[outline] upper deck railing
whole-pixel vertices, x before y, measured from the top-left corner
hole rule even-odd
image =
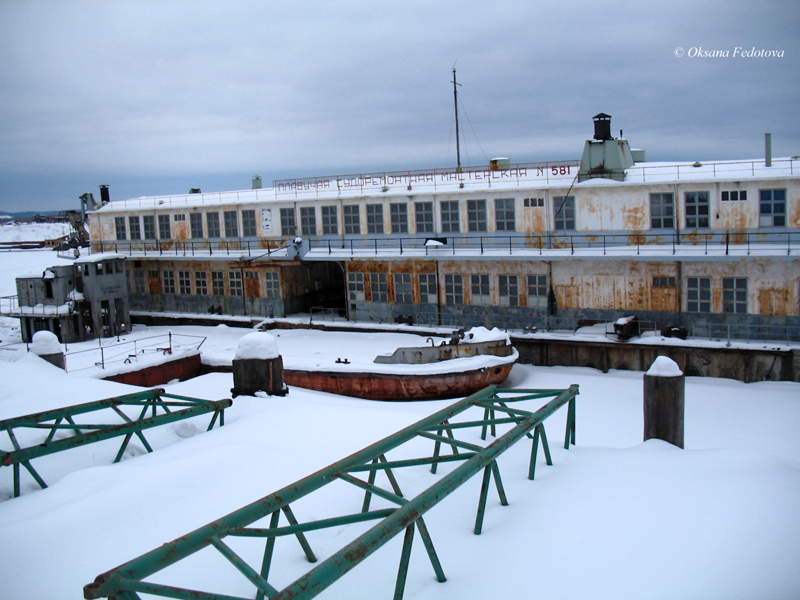
[[[94,241],[91,248],[95,252],[112,252],[133,257],[171,257],[182,258],[218,256],[243,260],[270,259],[286,260],[301,257],[317,260],[332,259],[344,255],[352,257],[389,255],[430,256],[461,255],[482,256],[546,254],[555,251],[560,254],[593,253],[604,255],[623,254],[660,254],[677,255],[686,252],[696,255],[735,256],[768,255],[800,255],[800,231],[729,232],[724,230],[701,232],[602,233],[598,232],[554,232],[499,234],[441,236],[409,235],[311,237],[307,239],[306,254],[302,255],[301,244],[296,247],[267,248],[257,239],[217,240],[194,240]]]

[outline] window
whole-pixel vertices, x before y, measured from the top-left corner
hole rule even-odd
[[[437,303],[438,299],[438,294],[436,280],[436,275],[432,274],[422,273],[418,275],[420,298],[420,303]]]
[[[734,314],[747,314],[747,278],[723,278],[722,282],[723,286],[722,305],[723,313]]]
[[[685,195],[685,211],[686,227],[690,229],[705,228],[709,227],[709,192],[687,192]]]
[[[463,278],[461,274],[445,274],[445,279],[444,283],[445,289],[445,303],[451,305],[461,305],[464,303],[463,298]]]
[[[145,281],[144,270],[133,270],[133,293],[141,294],[145,293]]]
[[[519,296],[518,275],[499,275],[499,304],[502,306],[519,306]]]
[[[223,213],[225,233],[225,238],[235,238],[239,236],[238,221],[238,216],[236,211],[224,211]]]
[[[747,194],[746,190],[726,190],[721,192],[721,201],[747,201]]]
[[[286,236],[296,236],[296,227],[295,212],[293,208],[280,208],[281,231],[281,235]]]
[[[416,202],[415,207],[416,233],[433,233],[434,229],[433,202]]]
[[[178,271],[179,294],[190,295],[191,293],[191,273],[188,271]]]
[[[442,233],[458,233],[460,230],[460,221],[458,201],[445,201],[440,204],[442,227]]]
[[[141,239],[140,221],[138,216],[132,216],[128,218],[129,231],[130,239],[135,240]]]
[[[524,198],[524,207],[544,207],[544,198],[541,197],[537,198]]]
[[[386,273],[370,273],[371,300],[373,302],[388,302],[388,279]]]
[[[689,277],[687,280],[687,311],[696,313],[700,312],[711,313],[711,279],[708,277]]]
[[[533,304],[529,301],[532,299],[542,298],[546,299],[548,293],[547,284],[547,275],[527,275],[527,285],[528,291],[529,305]]]
[[[574,196],[563,197],[557,196],[553,198],[554,206],[554,222],[555,230],[566,231],[570,231],[575,230],[575,209]]]
[[[653,288],[676,288],[676,278],[672,276],[653,276]]]
[[[487,305],[491,304],[490,278],[488,274],[471,274],[471,305]]]
[[[208,295],[207,275],[205,271],[195,271],[195,295]]]
[[[366,204],[367,229],[368,233],[384,233],[383,222],[383,206],[379,204]]]
[[[159,271],[157,270],[148,270],[148,277],[151,279],[158,279],[159,277]]]
[[[221,233],[219,216],[219,212],[211,212],[206,214],[206,218],[207,232],[209,238],[221,238]]]
[[[231,296],[243,296],[243,289],[242,272],[232,270],[228,272],[229,287]]]
[[[407,204],[393,203],[390,206],[390,211],[391,229],[392,233],[408,233],[408,219]]]
[[[365,295],[364,278],[363,273],[347,273],[348,289],[348,298],[352,301],[365,301]]]
[[[163,281],[163,290],[165,294],[174,294],[176,290],[175,285],[174,271],[165,271],[162,273]]]
[[[211,273],[212,291],[213,296],[225,296],[225,290],[224,273],[220,271],[212,271]]]
[[[344,231],[345,234],[360,234],[361,231],[360,226],[360,218],[359,205],[343,205]]]
[[[125,217],[115,217],[114,221],[115,225],[116,240],[127,240],[126,221]]]
[[[515,222],[515,200],[512,198],[504,198],[500,199],[495,199],[495,209],[496,231],[515,231],[516,227]]]
[[[759,191],[759,226],[764,227],[783,227],[786,223],[786,189],[763,189]]]
[[[394,290],[395,302],[400,303],[412,303],[413,301],[412,284],[411,273],[396,273],[394,276]]]
[[[675,225],[674,220],[675,211],[674,210],[674,198],[672,193],[650,193],[651,229],[673,229]]]
[[[280,290],[279,273],[276,271],[267,271],[265,274],[265,298],[280,298]]]
[[[316,214],[315,207],[311,206],[311,207],[300,207],[301,235],[317,235],[316,224]]]
[[[321,209],[322,226],[324,235],[338,235],[337,208],[334,204],[330,206],[322,206]]]
[[[173,218],[174,221],[177,222],[185,222],[185,214],[175,214]]]
[[[146,215],[142,217],[143,222],[144,236],[145,240],[154,240],[156,236],[155,235],[155,224],[153,215]]]
[[[203,237],[202,213],[190,213],[190,235],[192,239],[202,239]]]
[[[486,200],[467,200],[468,231],[473,232],[483,232],[487,231],[486,204]]]
[[[163,215],[158,215],[159,239],[163,240],[167,240],[171,239],[170,216],[161,214]]]
[[[243,237],[257,237],[257,227],[256,223],[255,210],[242,210],[242,233]]]

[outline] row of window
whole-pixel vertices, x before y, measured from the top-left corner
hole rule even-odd
[[[759,194],[759,227],[781,227],[786,225],[786,189],[760,189]],[[685,228],[690,229],[700,229],[710,227],[710,193],[705,191],[685,192],[684,198]],[[650,197],[651,229],[675,229],[675,202],[673,193],[651,193]],[[721,193],[721,201],[747,201],[747,192],[743,190],[728,190]]]
[[[471,305],[491,305],[491,291],[490,274],[474,274],[466,278],[461,274],[444,274],[444,300],[446,304],[464,304],[465,278],[471,288]],[[497,275],[499,305],[518,306],[520,295],[520,277],[516,275]],[[547,275],[526,275],[528,306],[538,305],[547,300]],[[413,276],[408,273],[396,273],[392,275],[394,287],[394,303],[413,303]],[[436,274],[421,273],[416,276],[420,303],[438,303],[438,294]],[[369,273],[370,299],[373,302],[389,302],[388,273]],[[364,301],[366,297],[365,290],[365,273],[351,273],[347,275],[348,297],[352,301]]]
[[[205,272],[207,271],[167,270],[162,271],[152,270],[147,274],[150,279],[161,279],[163,293],[168,294],[195,295],[204,296],[209,295],[210,290],[212,296],[244,296],[244,290],[242,274],[242,270],[217,271]],[[278,271],[268,271],[264,273],[264,289],[259,291],[259,296],[266,298],[280,298],[280,280]],[[143,294],[147,291],[145,275],[144,271],[140,269],[132,270],[133,293]],[[244,279],[255,280],[260,279],[257,271],[245,270]],[[226,282],[229,293],[226,294]]]
[[[545,306],[548,291],[547,275],[527,275],[525,279],[526,288],[520,290],[520,276],[508,274],[496,276],[499,306],[519,306],[520,292],[527,292],[528,306]],[[444,274],[444,304],[463,305],[465,301],[465,288],[470,290],[470,305],[491,305],[491,279],[489,274],[473,274],[466,276],[459,274]],[[747,278],[722,278],[722,312],[732,314],[747,314]],[[688,277],[686,281],[687,312],[711,313],[711,277]],[[396,272],[393,276],[394,290],[394,303],[413,303],[412,274]],[[369,273],[370,302],[389,302],[388,273]],[[438,299],[436,274],[417,274],[420,303],[436,303]],[[351,273],[347,275],[348,295],[350,301],[362,301],[366,300],[365,287],[365,273]],[[672,276],[653,276],[653,288],[676,288],[676,278]]]
[[[159,214],[156,219],[154,215],[115,217],[115,232],[117,240],[156,240],[167,240],[172,239],[172,230],[169,214]],[[219,212],[189,213],[189,220],[190,237],[194,239],[221,238],[223,231],[220,226],[224,225],[224,238],[236,238],[240,236],[239,212],[233,211],[222,211],[222,222]],[[256,210],[241,210],[241,236],[246,237],[253,237],[257,235]],[[186,214],[175,214],[171,216],[175,222],[185,222]],[[156,238],[156,222],[158,226],[158,238]]]
[[[482,199],[467,200],[467,232],[488,232],[488,218],[487,201]],[[516,229],[514,198],[494,199],[495,230],[500,231],[512,231]],[[459,200],[440,202],[441,233],[459,233],[461,228]],[[389,203],[389,214],[390,234],[401,234],[410,233],[409,216],[410,209],[408,203]],[[416,233],[434,233],[434,202],[413,202]],[[344,235],[360,235],[362,231],[362,213],[360,204],[342,206],[342,225]],[[364,209],[366,229],[368,234],[385,234],[384,204],[367,204]],[[323,235],[339,235],[338,207],[334,205],[320,206],[320,216]],[[300,235],[317,235],[317,207],[308,206],[299,208],[300,226]],[[297,231],[295,208],[281,208],[280,212],[281,226],[281,235],[286,236],[296,235]]]
[[[384,204],[366,204],[363,214],[367,234],[406,234],[410,232],[409,213],[413,209],[416,233],[421,234],[434,233],[434,202],[414,202],[412,208],[409,203],[392,203],[388,204],[390,232],[385,231]],[[222,222],[219,212],[189,213],[190,239],[223,238],[244,237],[255,237],[257,233],[256,210],[241,210],[241,230],[238,211],[222,211]],[[116,240],[156,240],[156,223],[159,240],[172,239],[170,214],[141,216],[115,217]],[[299,207],[299,234],[305,236],[318,235],[318,215],[323,235],[340,235],[338,205],[322,205],[318,214],[316,206]],[[759,227],[786,226],[786,189],[761,189],[759,193]],[[685,228],[690,229],[710,228],[710,193],[706,191],[684,193]],[[672,192],[650,194],[651,229],[675,229],[675,198]],[[575,196],[554,196],[553,201],[554,227],[556,231],[575,231]],[[488,231],[489,213],[486,199],[468,199],[466,203],[467,233],[482,233]],[[500,232],[516,230],[515,198],[500,198],[494,200],[494,230]],[[460,201],[440,201],[440,232],[444,234],[461,233]],[[362,232],[362,212],[360,204],[342,206],[342,234],[359,236]],[[294,208],[280,208],[281,236],[290,237],[298,234],[297,214]],[[722,201],[747,201],[746,190],[729,190],[721,192]],[[526,207],[544,207],[544,198],[525,198]],[[176,214],[171,217],[176,221],[185,221],[185,214]]]
[[[759,193],[759,226],[786,226],[786,189],[761,189]],[[684,200],[685,228],[690,229],[710,228],[710,193],[706,191],[685,192]],[[675,229],[675,212],[674,193],[650,193],[651,229]],[[575,196],[554,196],[553,201],[554,229],[558,231],[575,231]],[[515,199],[511,198],[494,199],[495,231],[516,231]],[[487,200],[466,200],[468,233],[488,232]],[[441,233],[460,233],[461,224],[459,200],[440,202]],[[432,202],[414,202],[416,233],[434,233],[434,208]],[[404,203],[389,204],[391,234],[409,233],[408,205]],[[367,234],[384,234],[383,204],[368,204],[365,208]],[[361,233],[360,205],[344,205],[343,210],[344,235]],[[337,206],[321,206],[322,230],[323,235],[339,235]],[[300,235],[317,235],[316,207],[300,207]],[[284,208],[280,210],[282,236],[292,236],[298,232],[294,208]],[[747,201],[746,190],[728,190],[721,193],[721,201]],[[544,207],[544,198],[525,198],[525,207]]]

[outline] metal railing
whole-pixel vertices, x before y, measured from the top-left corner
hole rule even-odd
[[[773,341],[800,342],[800,325],[782,324],[784,325],[743,323],[738,324],[697,323],[690,327],[690,337],[696,339],[700,338],[721,341],[726,340],[729,344],[733,341],[748,341],[752,340],[765,341]]]
[[[800,254],[800,231],[758,232],[743,232],[712,231],[704,232],[619,233],[615,234],[592,233],[553,233],[511,234],[438,236],[436,245],[430,245],[431,238],[392,235],[379,237],[327,239],[308,238],[310,258],[334,257],[344,254],[351,257],[362,256],[379,256],[383,254],[404,255],[444,256],[465,253],[475,255],[512,256],[516,253],[543,255],[553,253],[597,252],[603,255],[622,252],[637,256],[656,252],[674,255],[688,251],[702,255],[724,255],[749,256],[753,253],[767,250],[787,255]]]
[[[269,245],[264,247],[264,242],[254,239],[225,239],[217,241],[197,240],[93,240],[90,247],[94,253],[111,252],[131,256],[175,256],[179,257],[202,256],[229,256],[254,258],[270,257],[274,254],[286,252],[286,246],[273,247]]]
[[[201,528],[98,576],[94,582],[84,587],[84,598],[135,598],[140,593],[173,598],[203,598],[207,600],[245,600],[241,595],[208,592],[145,581],[160,571],[206,548],[216,550],[246,579],[247,598],[282,600],[312,599],[400,533],[405,533],[395,585],[394,600],[402,600],[413,539],[418,533],[439,583],[447,580],[422,516],[475,475],[483,475],[473,533],[481,533],[492,478],[502,506],[508,504],[496,458],[524,437],[533,440],[527,477],[534,480],[538,448],[542,444],[547,464],[553,465],[543,422],[563,406],[568,404],[564,448],[575,442],[576,385],[564,390],[500,389],[492,385],[321,470]],[[295,535],[309,563],[318,561],[305,533],[377,520],[377,524],[280,591],[269,582],[276,538]],[[291,506],[312,493],[330,491],[327,485],[338,482],[349,484],[352,491],[364,494],[360,512],[302,521]],[[426,467],[435,475],[439,464],[461,463],[419,494],[408,499],[403,496],[396,473],[404,469]],[[263,554],[259,565],[251,566],[240,552],[249,548],[251,544],[240,539],[263,540]],[[419,438],[433,443],[432,454],[420,457],[413,446],[390,458],[386,455]],[[456,436],[480,430],[482,441],[502,428],[506,431],[485,447],[474,442],[475,434],[464,440]],[[535,412],[520,409],[516,403],[552,398]],[[369,509],[373,496],[390,502],[391,508]],[[452,419],[467,412],[481,411],[482,419],[469,416],[463,422]],[[376,483],[378,474],[382,474],[388,485]],[[228,578],[223,575],[217,581],[218,590]],[[288,523],[280,527],[281,514]],[[337,486],[337,500],[343,489]],[[269,523],[257,523],[269,516]]]
[[[69,373],[98,367],[104,370],[109,364],[120,363],[131,363],[136,361],[143,355],[160,353],[164,355],[173,355],[174,344],[190,350],[198,350],[206,340],[206,336],[201,336],[186,334],[175,334],[170,333],[139,338],[129,341],[108,341],[114,338],[98,338],[98,346],[86,349],[65,353],[66,369]]]
[[[19,296],[6,296],[0,298],[0,316],[9,316],[18,317],[22,316],[43,317],[62,317],[74,315],[79,312],[75,309],[75,301],[68,300],[63,304],[59,305],[54,303],[53,299],[40,299],[34,298],[33,301],[42,300],[33,305],[20,305]]]
[[[13,450],[0,452],[0,467],[9,466],[13,467],[14,497],[20,496],[20,466],[24,467],[43,490],[48,485],[30,463],[33,459],[88,444],[116,437],[125,436],[113,462],[117,463],[121,460],[134,434],[149,453],[154,451],[143,434],[144,430],[207,413],[214,412],[207,430],[211,430],[217,421],[224,426],[224,409],[233,405],[230,399],[212,401],[167,394],[164,389],[157,388],[151,390],[42,412],[0,421],[0,431],[6,433]],[[23,429],[44,433],[44,441],[38,435],[26,445],[21,444],[18,438]],[[131,416],[121,410],[126,407],[135,409],[138,414]],[[88,424],[82,421],[83,415],[90,418]]]

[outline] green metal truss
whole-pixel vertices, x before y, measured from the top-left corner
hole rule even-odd
[[[507,503],[496,458],[523,437],[533,440],[528,477],[533,480],[538,445],[543,446],[548,464],[552,464],[543,422],[559,408],[568,403],[564,448],[575,443],[575,401],[579,388],[574,385],[565,390],[512,390],[490,386],[315,473],[192,532],[101,575],[83,589],[85,599],[136,600],[140,593],[177,599],[246,600],[241,597],[158,584],[143,580],[205,548],[213,548],[233,565],[251,584],[255,598],[280,600],[313,598],[398,534],[405,532],[394,595],[395,600],[402,600],[414,533],[419,535],[438,581],[444,582],[446,578],[422,516],[475,474],[483,473],[474,533],[481,534],[489,488],[493,479],[501,504]],[[280,591],[269,582],[276,537],[295,535],[309,563],[318,561],[306,536],[308,532],[366,521],[378,521],[373,527]],[[300,523],[291,507],[298,500],[336,481],[346,482],[366,492],[360,512]],[[434,474],[439,463],[461,463],[413,499],[404,498],[394,473],[397,469],[429,466]],[[387,453],[416,438],[434,441],[431,456],[390,460]],[[238,537],[265,539],[261,565],[250,566],[233,547]],[[480,428],[482,441],[489,432],[495,437],[499,426],[505,426],[507,431],[485,446],[459,439],[457,433]],[[519,409],[517,403],[545,399],[551,400],[534,412]],[[373,496],[385,499],[397,507],[369,510]],[[451,420],[462,413],[482,409],[482,418],[458,421]],[[381,488],[375,483],[378,472],[383,473],[389,485]],[[442,447],[449,447],[449,453],[442,454]],[[280,524],[282,514],[287,524]]]
[[[116,437],[125,436],[113,463],[121,459],[130,441],[135,434],[149,453],[153,450],[143,434],[144,430],[203,414],[214,412],[207,431],[219,420],[220,425],[224,425],[224,409],[232,406],[232,400],[228,399],[213,401],[191,398],[165,393],[164,389],[156,388],[150,390],[52,410],[0,421],[0,430],[6,433],[14,450],[8,451],[0,450],[0,466],[13,466],[14,497],[20,496],[20,465],[26,469],[42,489],[48,487],[43,479],[30,463],[33,459],[80,446]],[[22,429],[32,429],[46,434],[43,441],[38,436],[34,443],[24,447],[18,442],[17,432]],[[130,416],[122,411],[126,407],[132,407],[139,415]],[[79,418],[89,415],[93,422],[87,423]],[[61,431],[73,435],[55,439]]]

